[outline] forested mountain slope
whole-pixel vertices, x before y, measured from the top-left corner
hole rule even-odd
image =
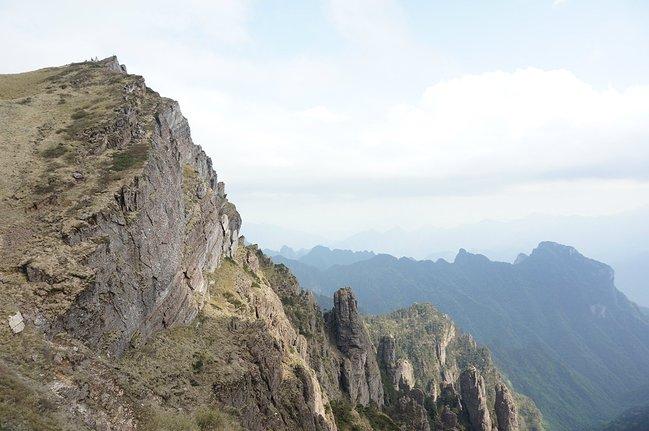
[[[544,241],[529,256],[521,255],[515,264],[493,262],[483,256],[460,251],[454,261],[420,261],[383,255],[349,265],[335,266],[323,271],[286,261],[308,288],[327,296],[339,285],[349,285],[354,289],[367,313],[383,313],[419,302],[429,302],[451,316],[458,325],[492,350],[495,359],[518,390],[534,399],[546,418],[555,428],[570,430],[593,426],[612,417],[635,402],[633,392],[645,388],[649,382],[649,325],[646,315],[615,288],[613,270],[605,264],[586,258],[571,247]]]

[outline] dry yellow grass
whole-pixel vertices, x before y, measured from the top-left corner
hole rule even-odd
[[[43,86],[46,84],[46,80],[56,73],[57,68],[48,68],[19,74],[0,74],[0,100],[9,100],[23,98],[31,96],[40,92]]]

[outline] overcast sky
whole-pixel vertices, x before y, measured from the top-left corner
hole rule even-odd
[[[10,73],[116,54],[131,72],[144,75],[150,87],[179,102],[192,128],[193,140],[205,148],[245,222],[266,223],[332,237],[372,228],[447,226],[486,219],[514,219],[533,213],[599,215],[649,206],[649,2],[613,0],[392,1],[388,0],[272,1],[14,1],[0,0],[0,73]]]

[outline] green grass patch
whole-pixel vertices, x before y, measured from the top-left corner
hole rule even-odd
[[[47,431],[62,430],[61,425],[54,416],[56,407],[49,399],[30,386],[28,382],[15,375],[12,371],[0,364],[0,430],[14,430],[29,429]]]
[[[112,156],[112,162],[111,169],[115,171],[122,171],[141,166],[146,159],[148,154],[148,145],[140,143],[133,146],[123,151],[114,153]]]
[[[46,158],[57,158],[67,153],[68,149],[69,148],[65,145],[61,143],[54,145],[47,148],[41,152],[41,155]]]
[[[80,108],[74,111],[71,117],[74,120],[78,120],[86,117],[87,115],[88,117],[88,112],[83,109]]]

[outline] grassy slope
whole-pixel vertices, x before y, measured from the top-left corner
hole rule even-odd
[[[124,148],[107,148],[87,136],[98,131],[108,135],[118,120],[121,109],[126,106],[141,112],[152,111],[160,96],[148,90],[146,96],[126,95],[125,88],[141,84],[141,77],[106,72],[102,63],[89,62],[13,75],[0,75],[0,205],[0,235],[3,245],[0,249],[0,275],[8,286],[25,281],[17,269],[25,259],[37,255],[51,257],[38,263],[67,278],[72,273],[74,281],[59,284],[55,289],[43,290],[46,286],[31,284],[11,295],[5,295],[7,300],[0,306],[0,311],[9,312],[16,309],[21,302],[37,304],[46,317],[52,318],[62,314],[90,275],[85,274],[80,261],[95,248],[90,243],[73,247],[62,244],[65,233],[78,226],[82,219],[97,212],[114,200],[114,191],[140,171],[146,157],[146,135],[140,144]],[[142,115],[143,119],[153,120],[151,115]]]

